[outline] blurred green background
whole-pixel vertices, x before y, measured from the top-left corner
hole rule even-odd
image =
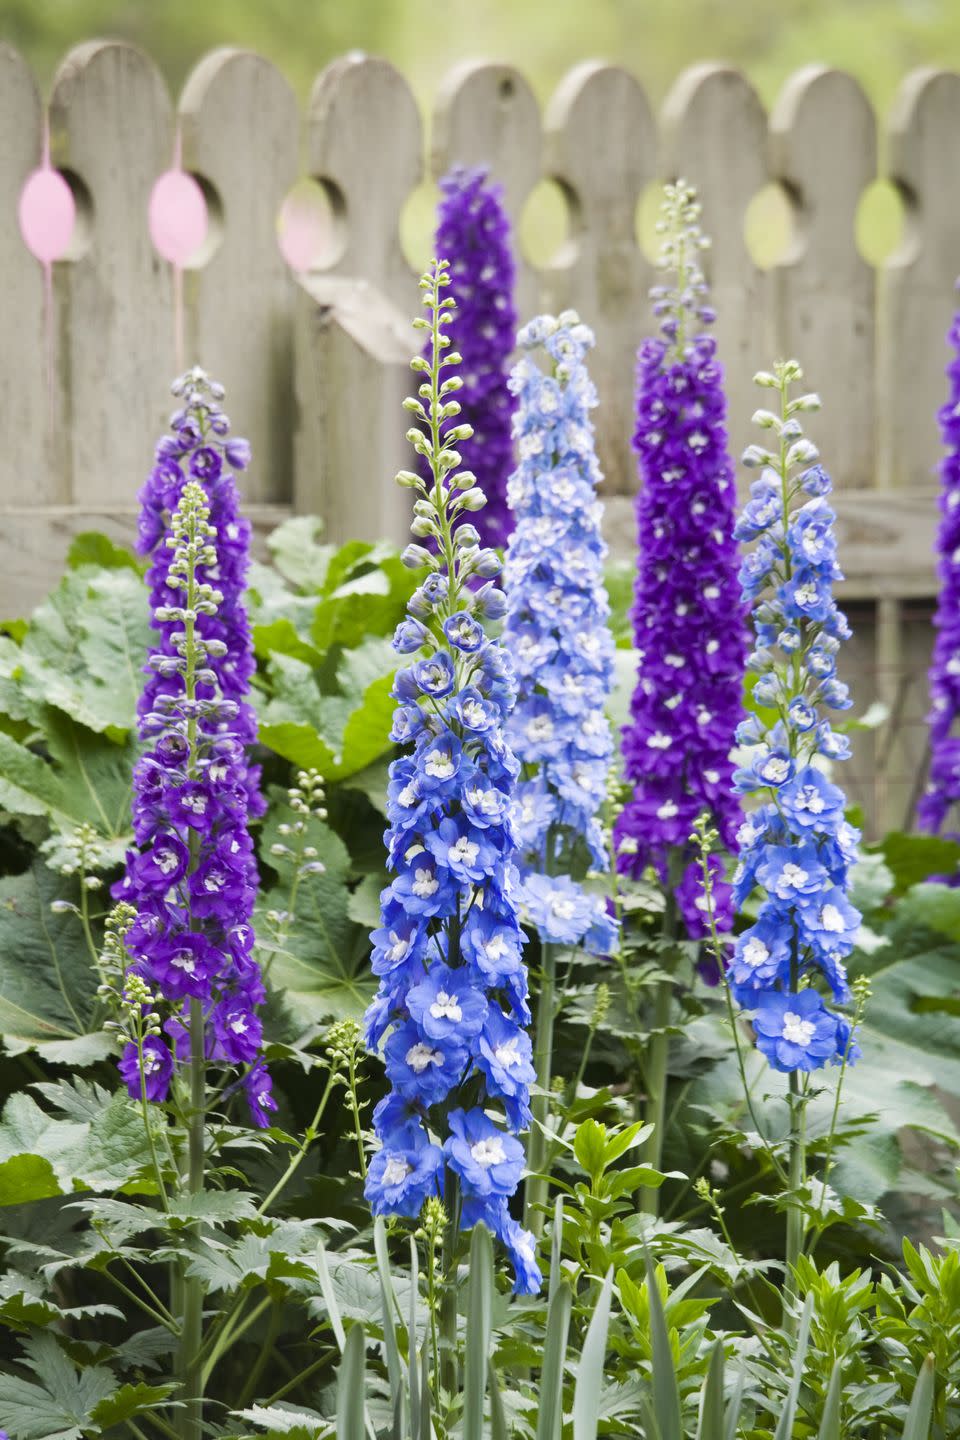
[[[46,81],[67,49],[79,41],[105,35],[124,37],[148,49],[176,86],[199,55],[216,44],[231,43],[254,48],[274,60],[304,96],[316,71],[337,54],[354,48],[384,55],[401,67],[427,100],[438,75],[451,62],[468,56],[506,60],[521,66],[543,98],[569,65],[586,58],[610,58],[633,69],[658,101],[682,67],[702,59],[725,59],[744,66],[768,102],[791,69],[814,60],[852,70],[878,106],[887,105],[903,73],[919,64],[960,67],[960,3],[956,0],[0,0],[0,37],[23,51]]]
[[[0,38],[22,51],[46,86],[67,49],[80,41],[107,36],[129,39],[151,53],[176,91],[194,62],[208,49],[226,43],[248,47],[274,60],[304,99],[317,72],[334,56],[357,49],[387,57],[405,73],[426,109],[448,66],[465,58],[505,60],[522,69],[543,101],[569,67],[585,59],[607,59],[627,66],[639,76],[657,105],[682,68],[707,59],[733,62],[744,69],[769,105],[790,72],[809,62],[829,63],[854,73],[881,114],[886,111],[904,74],[922,64],[960,69],[960,0],[0,0]],[[898,245],[903,209],[890,187],[878,183],[864,196],[857,225],[860,248],[873,263],[883,262]],[[562,203],[546,183],[529,203],[521,227],[521,242],[532,260],[543,262],[562,239],[565,217]],[[789,207],[774,193],[763,198],[746,227],[759,262],[773,264],[789,244]],[[412,200],[402,228],[405,249],[416,266],[429,255],[434,188],[426,183]],[[637,217],[641,242],[652,249],[653,196]]]

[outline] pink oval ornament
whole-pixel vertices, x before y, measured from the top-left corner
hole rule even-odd
[[[18,214],[21,235],[28,249],[45,266],[65,257],[69,250],[76,222],[76,203],[69,185],[60,173],[50,168],[34,170],[28,178],[20,195]]]
[[[148,210],[148,225],[154,247],[161,256],[176,267],[183,268],[197,255],[206,240],[208,231],[208,217],[206,200],[199,184],[193,176],[183,171],[169,170],[159,177],[152,188]]]

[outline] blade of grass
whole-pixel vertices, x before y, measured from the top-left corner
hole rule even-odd
[[[549,1301],[539,1389],[540,1403],[535,1440],[560,1440],[563,1416],[563,1383],[564,1365],[572,1304],[572,1291],[565,1279],[553,1290]]]
[[[653,1386],[653,1407],[661,1440],[683,1440],[680,1394],[663,1306],[652,1260],[648,1251],[646,1255],[646,1263],[652,1358]]]
[[[935,1357],[931,1354],[926,1357],[918,1374],[917,1381],[904,1424],[902,1440],[928,1440],[930,1430],[935,1388]]]
[[[395,1406],[397,1396],[402,1390],[402,1372],[401,1359],[396,1334],[397,1302],[391,1278],[385,1226],[382,1218],[378,1216],[374,1224],[374,1248],[381,1293],[384,1345],[392,1400]]]
[[[491,1440],[510,1440],[501,1393],[494,1363],[491,1356],[488,1367],[488,1385],[490,1397]]]
[[[613,1280],[612,1265],[605,1276],[585,1337],[578,1366],[573,1405],[573,1440],[596,1440],[600,1411],[600,1401],[604,1376]]]
[[[464,1372],[463,1440],[484,1440],[484,1403],[492,1317],[493,1255],[490,1233],[482,1223],[475,1226],[471,1235],[470,1256],[470,1274],[467,1302],[466,1350]]]
[[[337,1397],[336,1440],[365,1440],[365,1337],[362,1325],[356,1323],[346,1336],[338,1378]]]
[[[801,1317],[796,1342],[793,1373],[791,1381],[774,1436],[774,1440],[791,1440],[802,1382],[812,1316],[813,1296],[808,1294]]]
[[[706,1379],[701,1396],[701,1406],[696,1440],[724,1440],[724,1350],[722,1340],[717,1340],[712,1350]]]
[[[818,1434],[818,1440],[841,1440],[841,1404],[843,1379],[841,1362],[838,1360],[834,1365],[831,1375]]]

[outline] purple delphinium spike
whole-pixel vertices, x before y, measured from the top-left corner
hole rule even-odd
[[[513,525],[506,499],[507,480],[513,467],[511,429],[514,401],[507,382],[517,322],[514,299],[515,265],[511,241],[511,226],[502,202],[502,187],[489,181],[486,170],[455,167],[439,182],[442,195],[438,208],[435,253],[448,258],[451,281],[457,297],[457,309],[448,334],[463,359],[461,404],[475,426],[470,461],[488,505],[473,520],[484,546],[504,546]]]
[[[740,811],[730,786],[735,728],[741,716],[746,632],[737,576],[737,550],[732,535],[735,511],[734,467],[728,453],[723,371],[716,359],[716,341],[699,328],[713,321],[698,255],[705,245],[693,190],[682,182],[665,187],[661,268],[673,281],[651,291],[662,335],[644,341],[638,353],[636,450],[640,483],[637,505],[639,554],[632,619],[639,664],[630,720],[621,734],[625,773],[635,788],[615,827],[620,871],[636,877],[653,864],[666,884],[673,856],[686,866],[673,894],[691,938],[707,934],[698,864],[688,843],[694,819],[708,811],[726,847],[733,850]],[[718,927],[730,928],[729,887],[718,877],[713,888]]]
[[[137,909],[137,920],[125,938],[133,970],[167,1006],[166,1035],[150,1041],[148,1098],[164,1099],[177,1066],[188,1057],[188,1033],[197,1022],[203,1025],[206,1060],[237,1070],[256,1124],[265,1125],[275,1104],[260,1053],[261,1027],[255,1011],[265,997],[259,969],[252,955],[257,872],[248,825],[249,815],[263,813],[257,771],[248,765],[247,748],[257,731],[247,694],[251,662],[246,615],[239,601],[248,562],[249,525],[238,517],[236,489],[222,462],[246,463],[245,442],[221,442],[227,425],[219,409],[219,391],[195,370],[173,386],[184,402],[173,421],[176,436],[161,443],[157,467],[144,489],[140,542],[154,554],[149,573],[154,640],[146,669],[149,676],[139,708],[139,733],[144,749],[134,771],[133,828],[137,849],[128,853],[126,871],[113,893]],[[120,1065],[132,1095],[141,1095],[135,1055],[128,1046]],[[207,484],[215,495],[226,544],[221,548]]]
[[[460,377],[451,371],[459,358],[447,335],[457,327],[446,262],[441,260],[420,280],[430,317],[414,323],[431,333],[427,356],[412,363],[424,382],[406,404],[418,423],[407,436],[430,470],[430,482],[406,470],[397,479],[416,494],[412,531],[424,544],[408,545],[404,564],[427,572],[394,636],[394,649],[407,661],[397,672],[392,693],[397,701],[391,737],[408,751],[391,765],[388,792],[388,864],[395,874],[381,896],[381,925],[373,934],[372,968],[381,983],[365,1020],[369,1045],[383,1047],[390,1092],[373,1113],[379,1147],[367,1174],[366,1195],[375,1213],[418,1216],[425,1202],[442,1194],[454,1224],[466,1230],[481,1220],[503,1243],[516,1269],[516,1289],[532,1293],[540,1284],[532,1237],[511,1217],[508,1205],[522,1175],[524,1152],[517,1135],[529,1123],[529,1085],[533,1079],[526,978],[517,908],[516,838],[510,809],[519,766],[504,737],[504,720],[516,698],[512,666],[501,643],[487,635],[484,621],[503,616],[504,593],[493,585],[501,564],[493,548],[481,547],[475,526],[453,522],[481,511],[485,500],[471,473],[460,470],[459,444],[474,432],[458,420]],[[453,422],[435,444],[439,413]]]
[[[946,371],[949,397],[938,413],[945,453],[940,466],[941,481],[938,573],[941,583],[934,623],[937,633],[929,674],[931,708],[928,715],[931,755],[927,786],[917,808],[917,820],[922,829],[940,834],[954,806],[960,801],[960,737],[954,732],[960,711],[960,312],[955,316],[948,338],[954,352]],[[954,818],[953,835],[959,828]]]
[[[244,471],[251,461],[250,445],[245,439],[230,437],[230,423],[221,406],[224,389],[197,366],[175,381],[172,391],[180,403],[171,418],[170,431],[157,444],[154,468],[141,490],[137,550],[153,560],[147,575],[153,607],[166,603],[165,583],[169,559],[161,545],[186,481],[194,479],[204,488],[210,508],[210,521],[216,531],[217,569],[210,577],[224,597],[215,615],[202,615],[197,620],[199,634],[219,652],[209,655],[209,665],[223,698],[236,702],[238,710],[231,729],[245,747],[254,744],[257,734],[256,716],[249,699],[250,680],[256,667],[244,595],[250,560],[251,525],[241,513],[234,472]],[[154,709],[157,696],[170,692],[176,683],[154,668],[147,667],[148,678],[138,705],[139,717]],[[265,811],[258,766],[246,765],[245,779],[251,816],[260,817]],[[161,632],[160,647],[171,645],[168,637]]]

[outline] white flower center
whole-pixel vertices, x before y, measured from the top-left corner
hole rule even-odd
[[[672,800],[668,800],[657,809],[656,813],[658,818],[665,820],[674,818],[679,812],[679,808]]]
[[[649,748],[664,750],[672,745],[672,737],[658,731],[654,734],[649,736],[646,743]]]
[[[434,1049],[423,1042],[419,1042],[410,1048],[405,1055],[405,1061],[408,1066],[415,1074],[420,1075],[431,1065],[441,1066],[443,1061],[442,1052]]]
[[[398,803],[404,808],[410,808],[416,804],[418,797],[416,786],[413,782],[409,782],[398,795]]]
[[[160,1056],[152,1050],[143,1050],[143,1070],[145,1075],[150,1075],[160,1068],[161,1061]]]
[[[821,910],[821,923],[824,930],[835,933],[842,933],[845,928],[843,917],[839,909],[834,904],[827,904]]]
[[[413,1167],[401,1158],[391,1157],[385,1165],[383,1175],[383,1182],[385,1186],[396,1186],[402,1184],[407,1177],[412,1171]]]
[[[504,1069],[509,1069],[521,1063],[521,1057],[518,1050],[518,1039],[513,1037],[495,1049],[494,1053],[498,1064]]]
[[[427,898],[433,895],[439,887],[439,881],[431,870],[424,868],[416,869],[412,889],[413,893],[420,898]]]
[[[186,950],[178,951],[172,958],[171,963],[172,967],[179,969],[185,973],[191,975],[195,974],[196,966],[195,959],[191,952]]]
[[[435,750],[430,756],[425,765],[426,773],[434,778],[447,779],[453,775],[455,769],[451,753],[443,750]]]
[[[451,864],[463,863],[471,866],[475,861],[479,852],[479,845],[464,835],[458,839],[448,850],[448,859]]]
[[[528,739],[533,742],[550,739],[553,734],[553,721],[548,715],[540,715],[532,718],[526,725],[526,734]]]
[[[766,761],[762,768],[763,777],[774,783],[781,783],[789,773],[789,762],[784,758],[777,756],[773,756]]]
[[[391,964],[397,964],[404,959],[410,949],[410,942],[402,938],[392,930],[389,937],[391,942],[385,953],[388,960]]]
[[[575,903],[568,898],[560,896],[552,896],[549,903],[549,908],[552,914],[560,919],[571,919],[575,913],[576,909]]]
[[[797,588],[795,592],[795,600],[798,605],[805,608],[815,604],[818,598],[818,592],[815,586],[808,584]]]
[[[797,888],[807,881],[808,873],[801,867],[791,862],[784,865],[781,875],[781,881],[784,886],[790,888]]]
[[[806,786],[801,791],[796,802],[797,809],[807,811],[812,814],[818,815],[824,812],[825,802],[819,791],[812,786]]]
[[[446,1019],[456,1024],[462,1020],[462,1009],[455,996],[450,995],[444,991],[439,991],[434,1001],[430,1007],[430,1014],[435,1019]]]
[[[756,937],[752,937],[743,948],[741,957],[744,963],[752,969],[758,968],[768,960],[770,953],[769,949],[765,943]]]
[[[508,951],[508,947],[505,940],[502,936],[496,935],[484,943],[482,947],[487,958],[494,962],[498,961],[504,957]]]
[[[816,1028],[814,1022],[808,1020],[793,1012],[787,1011],[783,1016],[782,1038],[805,1049],[808,1046],[814,1034]]]
[[[483,723],[486,715],[484,707],[480,701],[471,699],[463,705],[462,713],[465,722],[468,726],[473,727]]]
[[[178,867],[178,857],[171,849],[161,849],[155,853],[156,862],[161,871],[165,875],[169,875]]]
[[[474,1161],[480,1166],[485,1169],[505,1162],[506,1156],[502,1140],[498,1137],[478,1141],[472,1145],[470,1153]]]

